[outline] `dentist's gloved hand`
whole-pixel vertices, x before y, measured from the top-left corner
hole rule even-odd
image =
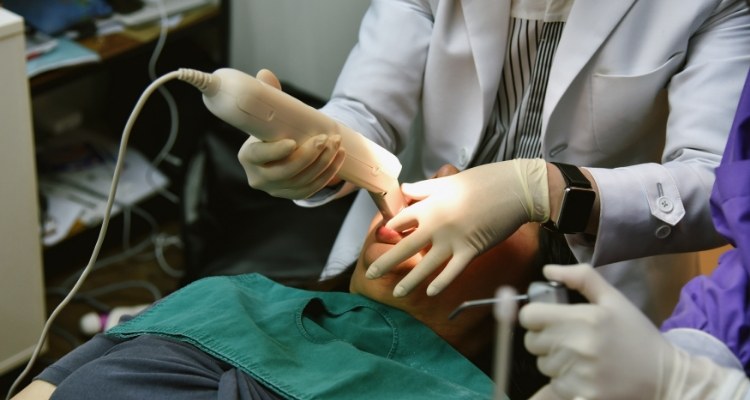
[[[245,171],[250,186],[268,193],[273,196],[291,199],[306,199],[326,186],[337,184],[341,180],[336,176],[345,158],[344,150],[340,147],[341,139],[340,135],[329,135],[322,134],[310,138],[301,144],[291,139],[284,139],[273,142],[263,142],[251,135],[239,150],[238,158]],[[256,78],[281,90],[280,82],[272,72],[264,69],[257,74]]]
[[[419,201],[402,210],[387,223],[387,227],[399,232],[412,231],[371,265],[366,274],[369,279],[377,278],[398,264],[430,246],[423,258],[399,283],[394,290],[394,296],[404,296],[442,265],[446,266],[427,288],[427,295],[436,295],[446,287],[466,266],[472,259],[495,244],[505,239],[526,222],[543,222],[549,219],[549,205],[546,161],[539,159],[516,159],[472,168],[451,176],[402,185],[402,190],[406,197]]]
[[[586,297],[591,304],[570,304],[531,303],[521,308],[519,321],[528,331],[525,337],[525,347],[538,357],[537,363],[540,371],[551,378],[551,382],[531,399],[549,399],[553,393],[563,399],[720,399],[741,398],[748,393],[748,382],[743,372],[720,367],[706,358],[692,356],[668,343],[652,323],[616,289],[611,286],[589,265],[583,264],[575,266],[547,266],[544,270],[545,277],[562,283]]]

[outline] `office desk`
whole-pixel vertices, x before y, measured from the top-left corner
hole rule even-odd
[[[41,93],[67,81],[89,73],[94,70],[107,66],[125,57],[137,55],[151,50],[152,46],[158,38],[160,33],[160,26],[155,23],[136,28],[127,28],[122,32],[115,33],[102,36],[92,36],[77,41],[82,45],[98,53],[103,61],[95,63],[63,68],[38,75],[30,80],[30,86],[33,94]],[[175,40],[207,26],[213,26],[219,31],[217,39],[224,46],[218,49],[218,57],[223,59],[217,61],[226,65],[228,21],[227,11],[222,2],[217,5],[208,5],[183,13],[178,25],[169,29],[168,36],[169,41]]]
[[[38,149],[44,149],[44,154],[36,154],[42,160],[50,153],[47,148],[55,148],[54,141],[72,135],[55,130],[60,126],[81,125],[68,129],[73,133],[93,133],[113,144],[119,143],[124,125],[138,98],[151,81],[148,65],[161,31],[157,21],[139,28],[128,28],[122,32],[79,40],[80,44],[99,54],[101,61],[53,70],[33,77],[30,81],[34,102],[34,119],[36,123],[36,140]],[[182,14],[178,24],[169,28],[166,43],[159,57],[156,70],[157,76],[180,67],[197,67],[212,68],[216,65],[225,65],[225,10],[219,5],[207,5]],[[151,160],[166,142],[170,114],[161,95],[155,92],[149,99],[132,132],[129,147],[138,150]],[[207,112],[200,103],[199,93],[181,83],[171,83],[170,91],[177,103],[180,144],[200,134],[200,127],[205,124]],[[172,167],[170,180],[179,181],[181,171]],[[87,224],[76,224],[70,234],[81,232]],[[109,183],[95,186],[104,189],[96,192],[107,194]],[[190,150],[176,149],[186,154]],[[50,184],[42,187],[48,192]],[[170,169],[170,165],[160,164],[165,168]]]

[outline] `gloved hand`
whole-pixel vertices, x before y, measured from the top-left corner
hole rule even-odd
[[[563,283],[569,288],[579,291],[591,304],[566,304],[532,303],[523,307],[519,314],[519,321],[528,331],[525,337],[525,347],[539,357],[537,361],[540,371],[551,378],[551,382],[536,394],[534,399],[549,399],[551,392],[564,399],[727,399],[747,394],[748,382],[743,372],[720,367],[704,357],[694,357],[668,343],[652,323],[616,289],[611,286],[589,265],[583,264],[575,266],[548,266],[543,270],[546,278]]]
[[[328,185],[334,185],[340,181],[336,175],[345,159],[344,151],[340,146],[342,138],[338,135],[329,135],[321,134],[310,138],[300,144],[291,139],[284,139],[273,142],[263,142],[251,135],[239,150],[238,158],[246,173],[249,185],[277,197],[292,199],[306,199]],[[281,90],[281,84],[272,72],[264,69],[257,74],[256,78]]]
[[[549,385],[546,385],[534,394],[529,400],[566,400],[559,396],[551,389]],[[584,398],[580,400],[585,400]]]
[[[507,238],[523,224],[532,221],[543,222],[549,219],[549,205],[546,161],[539,159],[516,159],[472,168],[451,176],[402,185],[402,191],[406,197],[419,201],[402,210],[387,223],[388,228],[401,232],[412,230],[402,240],[373,263],[366,272],[366,276],[371,279],[379,277],[395,266],[431,245],[424,257],[396,286],[393,293],[397,297],[404,296],[442,265],[447,265],[428,287],[427,294],[431,296],[439,293],[459,274],[472,259],[495,244]]]

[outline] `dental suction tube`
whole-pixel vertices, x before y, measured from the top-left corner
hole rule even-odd
[[[286,138],[300,142],[320,134],[337,134],[341,136],[341,144],[347,155],[337,176],[367,190],[385,219],[390,219],[406,205],[397,179],[401,170],[401,164],[396,156],[352,129],[330,118],[321,112],[276,88],[238,70],[223,68],[209,74],[188,70],[181,70],[185,78],[179,78],[191,83],[202,91],[204,104],[213,114],[239,129],[263,141],[275,141]]]

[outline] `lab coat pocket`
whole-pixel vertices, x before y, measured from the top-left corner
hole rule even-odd
[[[668,110],[666,92],[666,88],[672,76],[684,61],[684,51],[673,55],[662,65],[646,73],[631,75],[614,75],[596,74],[592,75],[591,92],[592,126],[597,148],[605,154],[616,154],[624,152],[642,154],[644,161],[660,156],[665,135],[654,135],[656,129],[658,133],[665,129]]]

